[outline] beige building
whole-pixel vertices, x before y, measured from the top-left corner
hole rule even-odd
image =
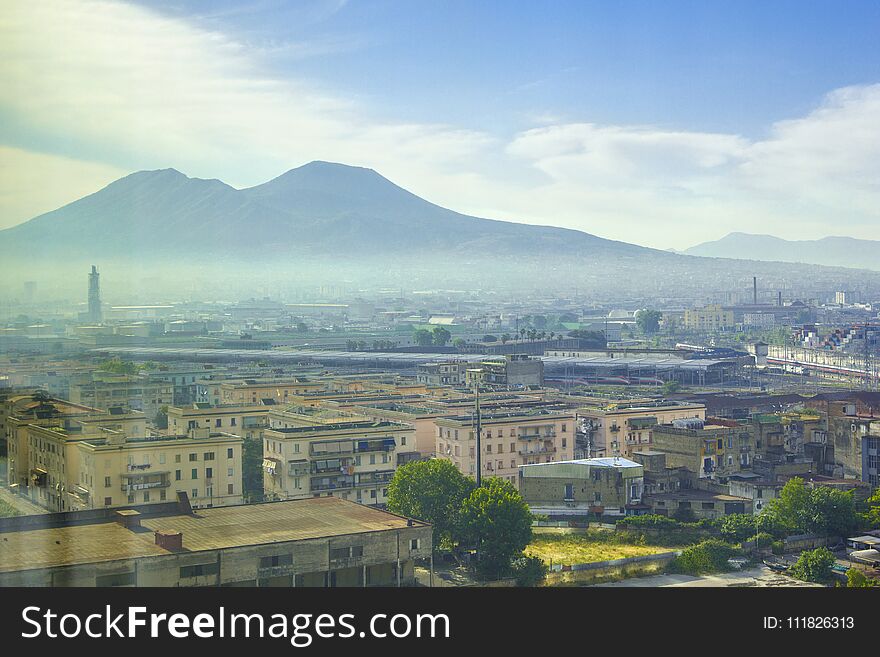
[[[256,404],[266,399],[271,399],[280,404],[289,403],[291,397],[300,394],[325,390],[325,384],[321,382],[299,378],[295,379],[248,379],[237,381],[224,381],[219,384],[220,400],[221,404]]]
[[[298,499],[323,496],[335,496],[369,505],[385,505],[387,498],[387,487],[399,462],[409,460],[415,451],[415,431],[412,426],[398,423],[350,418],[328,423],[300,421],[294,424],[290,413],[283,423],[270,417],[271,428],[264,430],[263,437],[264,493],[267,499]]]
[[[712,304],[700,309],[690,309],[685,311],[683,320],[685,328],[689,330],[701,332],[710,332],[733,328],[735,327],[734,314],[732,310],[726,310],[719,304]]]
[[[616,455],[631,458],[633,452],[648,449],[652,443],[653,427],[662,424],[669,424],[676,420],[691,418],[706,419],[706,407],[702,404],[660,402],[629,402],[621,401],[600,406],[578,408],[577,416],[589,444],[588,454],[583,455],[591,457]]]
[[[431,559],[432,528],[427,524],[335,498],[326,498],[203,509],[193,513],[185,497],[181,501],[146,505],[123,510],[107,509],[64,517],[40,516],[42,522],[37,528],[24,517],[0,519],[0,586],[136,586],[191,587],[202,586],[319,587],[398,586],[415,584],[414,565],[416,559]]]
[[[504,412],[482,413],[481,448],[481,468],[483,477],[495,476],[505,478],[517,487],[519,467],[528,464],[572,460],[576,435],[574,412],[543,410],[511,410]],[[461,472],[472,477],[476,476],[476,441],[473,415],[469,414],[436,419],[436,456],[452,461]]]
[[[169,407],[167,412],[168,426],[166,433],[173,435],[183,434],[194,428],[207,428],[213,431],[229,433],[246,438],[259,438],[262,429],[268,426],[268,413],[276,407],[272,405],[254,404],[228,404],[214,405],[198,402],[188,406]]]
[[[614,458],[597,458],[528,465],[522,466],[519,471],[520,482],[519,489],[524,499],[534,513],[554,517],[584,517],[591,514],[612,515],[625,515],[640,510],[644,486],[644,469],[641,464],[620,457]]]
[[[204,427],[191,429],[187,435],[130,437],[118,432],[106,432],[104,437],[83,440],[76,445],[78,468],[73,484],[67,488],[78,510],[175,500],[178,492],[186,493],[193,507],[202,508],[242,504],[242,437],[227,433],[214,433]]]
[[[151,422],[162,406],[173,404],[174,385],[169,381],[152,381],[143,376],[118,375],[101,372],[93,372],[89,377],[70,384],[70,402],[81,404],[104,410],[116,407],[122,407],[143,412]]]
[[[682,467],[696,474],[699,478],[718,479],[726,480],[729,475],[736,473],[749,466],[753,458],[753,445],[751,433],[741,427],[696,423],[691,426],[687,426],[681,423],[674,425],[660,425],[654,428],[653,439],[653,450],[666,454],[666,468]]]

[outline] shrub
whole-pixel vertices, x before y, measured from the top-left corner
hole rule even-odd
[[[771,548],[773,555],[780,555],[784,554],[784,541],[780,540],[772,541]]]
[[[705,574],[729,570],[728,559],[739,554],[738,549],[732,545],[717,539],[708,539],[687,548],[673,562],[671,566],[673,571],[692,575]]]
[[[772,547],[774,541],[774,537],[770,533],[764,532],[760,532],[755,538],[758,548]]]
[[[804,581],[822,583],[826,583],[831,579],[832,567],[835,561],[834,555],[826,547],[821,547],[816,549],[803,552],[796,563],[789,569],[789,574],[797,579]]]
[[[513,575],[515,576],[517,586],[524,587],[534,587],[541,583],[544,579],[548,571],[546,564],[538,557],[524,555],[513,561],[512,566]]]

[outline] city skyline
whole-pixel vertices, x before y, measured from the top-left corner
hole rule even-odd
[[[415,193],[457,211],[496,219],[559,226],[652,247],[681,249],[737,231],[814,239],[833,234],[872,239],[879,218],[876,173],[880,159],[880,65],[872,35],[880,24],[880,9],[869,3],[847,3],[845,12],[827,5],[757,4],[710,8],[683,2],[662,10],[643,3],[558,5],[549,13],[533,7],[502,11],[498,6],[325,2],[303,3],[198,3],[125,3],[79,0],[65,3],[18,4],[0,24],[1,78],[11,92],[1,103],[0,161],[6,188],[0,190],[0,228],[9,227],[81,197],[134,170],[174,167],[193,177],[222,179],[236,187],[250,186],[314,159],[371,167]]]

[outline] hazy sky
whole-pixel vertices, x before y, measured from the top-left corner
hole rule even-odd
[[[0,227],[10,226],[81,197],[134,170],[174,167],[194,177],[219,178],[237,187],[255,185],[314,159],[368,166],[426,199],[456,210],[487,217],[563,226],[649,246],[680,249],[737,230],[804,239],[843,234],[880,240],[880,2],[655,2],[513,2],[353,0],[251,1],[164,0],[129,2],[102,0],[7,0],[0,15]]]

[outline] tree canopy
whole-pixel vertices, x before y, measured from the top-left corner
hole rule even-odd
[[[475,482],[461,473],[450,460],[432,459],[425,461],[414,461],[398,467],[388,487],[387,506],[389,510],[395,513],[427,522],[433,524],[434,546],[438,547],[441,543],[455,540],[454,533],[461,508],[464,501],[475,487]]]
[[[652,335],[659,331],[659,324],[661,317],[660,311],[644,309],[637,312],[635,316],[636,323],[639,329],[646,335]]]
[[[825,487],[808,488],[801,478],[795,477],[787,482],[776,499],[771,500],[762,515],[767,515],[775,524],[789,533],[812,533],[827,536],[845,536],[856,528],[859,524],[852,492]]]
[[[459,524],[459,533],[461,541],[478,548],[477,574],[488,579],[496,579],[505,575],[510,570],[513,558],[520,555],[532,538],[532,515],[530,509],[514,486],[507,480],[495,477],[485,480],[480,488],[474,489],[462,505]]]

